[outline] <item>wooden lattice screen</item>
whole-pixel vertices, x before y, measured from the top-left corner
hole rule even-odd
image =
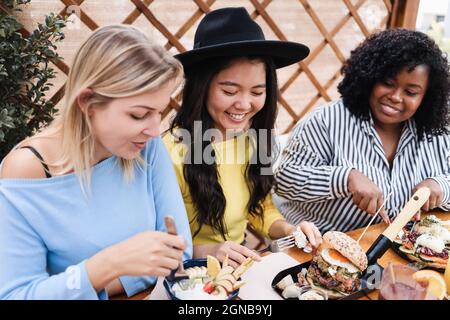
[[[204,14],[214,9],[229,6],[244,6],[263,29],[267,38],[302,42],[310,47],[311,52],[308,58],[298,64],[284,68],[278,71],[281,93],[277,126],[280,133],[288,132],[298,120],[318,104],[338,98],[336,87],[339,82],[341,65],[353,48],[372,32],[386,28],[393,9],[391,0],[32,0],[18,17],[29,31],[51,11],[66,16],[73,22],[65,30],[66,38],[58,47],[58,52],[65,60],[54,63],[59,72],[54,82],[55,86],[49,95],[56,104],[60,103],[67,74],[74,55],[79,43],[88,37],[93,30],[103,25],[115,23],[133,24],[152,35],[156,41],[175,54],[191,48],[195,30]],[[180,96],[177,91],[165,113],[165,127],[169,118],[179,108]]]

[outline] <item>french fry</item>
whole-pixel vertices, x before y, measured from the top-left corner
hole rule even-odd
[[[222,263],[222,268],[223,268],[227,267],[229,262],[229,257],[227,253]]]
[[[233,273],[233,276],[236,278],[234,279],[239,279],[241,276],[243,274],[250,268],[253,263],[253,259],[249,257],[239,266],[237,267]]]
[[[235,282],[233,286],[233,290],[237,290],[238,289],[247,283],[243,281],[238,281],[236,282]]]
[[[223,276],[228,274],[231,275],[234,271],[233,267],[229,266],[225,266],[227,267],[222,267],[222,268],[216,276],[215,278],[218,278],[223,277]]]

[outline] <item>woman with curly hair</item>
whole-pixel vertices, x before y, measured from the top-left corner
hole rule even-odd
[[[342,99],[317,108],[310,116],[300,121],[294,129],[276,174],[276,193],[287,200],[282,206],[282,212],[291,223],[306,219],[315,223],[323,233],[329,230],[345,231],[365,226],[380,207],[382,208],[377,219],[387,223],[399,213],[415,190],[421,187],[428,187],[431,191],[430,200],[421,208],[426,211],[439,208],[450,211],[450,166],[449,161],[450,141],[447,129],[449,122],[449,68],[447,59],[432,39],[423,33],[402,29],[394,29],[380,32],[369,37],[352,52],[342,69],[344,77],[338,87]]]

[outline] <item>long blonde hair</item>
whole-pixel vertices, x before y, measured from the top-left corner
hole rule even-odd
[[[156,44],[140,30],[130,25],[109,25],[98,29],[82,44],[75,56],[65,87],[64,106],[52,125],[61,136],[62,140],[62,156],[61,161],[64,165],[64,172],[74,172],[79,176],[82,186],[90,186],[91,176],[91,169],[93,165],[95,142],[87,110],[82,111],[77,102],[77,97],[83,89],[89,88],[94,92],[88,102],[88,108],[97,105],[103,105],[116,98],[127,97],[157,90],[172,80],[181,81],[183,73],[183,68],[180,62],[162,47]],[[124,177],[128,179],[132,177],[135,164],[142,163],[142,159],[138,158],[133,160],[119,159],[124,172]]]

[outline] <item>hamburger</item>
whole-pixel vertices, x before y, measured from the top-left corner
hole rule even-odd
[[[306,279],[312,287],[326,292],[329,298],[334,299],[340,298],[348,295],[360,290],[361,284],[360,280],[362,273],[367,267],[368,262],[366,254],[357,242],[342,232],[331,231],[326,233],[323,237],[324,242],[314,256],[307,271]]]

